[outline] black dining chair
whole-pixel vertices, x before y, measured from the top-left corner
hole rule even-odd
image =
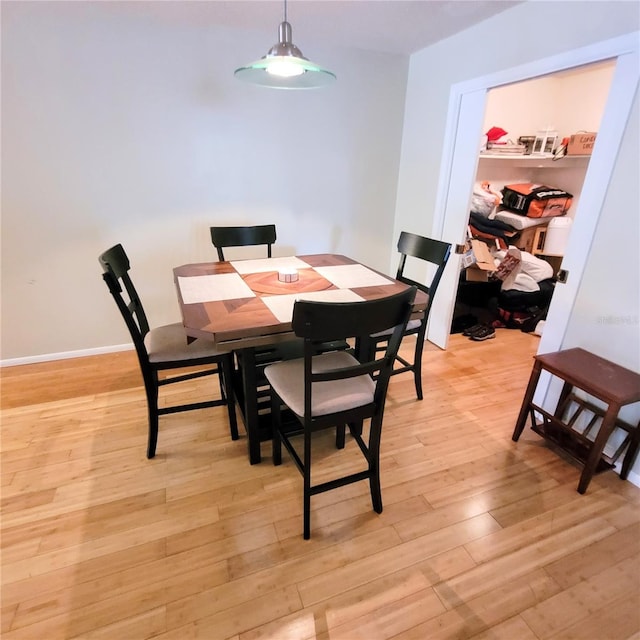
[[[267,257],[272,258],[272,246],[276,240],[276,228],[275,224],[266,224],[268,225],[244,226],[214,226],[210,227],[211,239],[214,246],[217,250],[218,258],[221,262],[225,260],[224,249],[230,247],[240,247],[265,245],[267,249]]]
[[[418,289],[426,294],[427,298],[426,305],[419,311],[419,317],[409,320],[404,336],[415,335],[416,343],[413,355],[410,360],[399,354],[396,355],[392,375],[413,372],[417,397],[419,401],[423,399],[422,381],[422,357],[426,331],[430,313],[437,289],[451,252],[451,244],[403,231],[400,235],[397,246],[400,256],[396,279]],[[415,258],[431,264],[432,275],[428,284],[423,283],[407,277],[404,273],[408,258]],[[361,348],[377,352],[385,351],[391,331],[382,331],[362,340]]]
[[[225,261],[224,249],[233,247],[266,246],[267,258],[272,258],[272,246],[276,241],[277,236],[275,224],[240,226],[210,226],[211,240],[217,251],[219,261]],[[287,341],[287,342],[264,346],[253,349],[251,355],[255,359],[249,374],[253,380],[254,375],[258,406],[262,409],[269,406],[269,391],[268,384],[264,376],[264,368],[271,363],[285,359],[298,357],[302,354],[301,345],[297,340]],[[246,365],[242,352],[236,354],[240,375]]]
[[[137,355],[145,387],[148,410],[148,435],[147,458],[154,458],[156,451],[159,416],[179,412],[218,406],[227,406],[231,436],[233,440],[238,439],[238,433],[233,392],[231,384],[232,368],[232,353],[218,350],[212,344],[199,338],[189,343],[182,324],[178,323],[150,328],[139,296],[129,275],[130,263],[122,244],[117,244],[100,255],[99,261],[103,269],[103,278],[116,302],[132,338]],[[158,407],[159,387],[214,374],[218,375],[220,387],[220,399],[162,407]],[[163,378],[158,377],[160,372],[199,366],[199,370]]]
[[[263,412],[268,410],[270,394],[268,383],[264,375],[264,368],[273,362],[301,357],[302,353],[302,342],[296,339],[292,339],[284,342],[258,347],[251,350],[252,364],[247,365],[245,355],[242,351],[236,352],[236,358],[240,375],[248,375],[254,382],[259,410]],[[211,240],[217,251],[218,259],[223,262],[225,259],[224,248],[255,246],[266,246],[267,258],[272,258],[272,246],[276,241],[277,236],[275,223],[264,225],[240,226],[210,226]],[[323,349],[327,351],[350,348],[348,344],[336,342],[324,345]],[[246,366],[251,370],[242,374]]]
[[[410,287],[398,294],[370,301],[343,303],[301,301],[295,302],[292,323],[294,333],[304,340],[304,356],[300,359],[285,361],[268,366],[264,372],[272,388],[271,401],[273,437],[272,444],[274,465],[281,464],[281,444],[285,446],[303,477],[303,537],[310,538],[310,496],[368,478],[374,511],[381,513],[383,508],[380,483],[379,453],[385,401],[392,367],[413,306],[416,287]],[[366,462],[366,469],[313,485],[311,481],[312,433],[336,427],[336,448],[344,449],[347,424]],[[318,354],[318,348],[328,341],[353,339],[364,332],[370,334],[387,329],[391,331],[384,354],[381,358],[359,358],[346,350]],[[285,426],[282,419],[283,405],[291,410],[302,429],[303,453],[299,454],[294,445],[297,431]],[[362,423],[370,420],[367,440]]]

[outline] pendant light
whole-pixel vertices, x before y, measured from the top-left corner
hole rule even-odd
[[[288,89],[308,89],[322,87],[332,83],[336,78],[335,74],[306,59],[300,50],[292,41],[292,31],[291,26],[287,19],[287,0],[284,0],[284,21],[280,23],[278,31],[278,42],[259,60],[248,65],[236,69],[234,75],[239,79],[250,83],[273,88]]]

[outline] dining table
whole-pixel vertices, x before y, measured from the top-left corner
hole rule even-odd
[[[258,359],[265,348],[275,345],[282,348],[292,344],[291,354],[295,354],[298,342],[291,325],[294,303],[300,299],[333,302],[365,301],[388,296],[406,289],[408,285],[343,255],[331,254],[305,255],[186,264],[173,268],[174,278],[185,333],[189,339],[210,339],[219,349],[233,351],[236,356],[233,387],[247,434],[249,460],[252,465],[261,461],[261,442],[271,439],[270,412],[258,404],[257,373]],[[426,307],[428,297],[419,290],[414,303],[413,317],[419,317]]]

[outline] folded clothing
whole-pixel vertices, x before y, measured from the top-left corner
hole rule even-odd
[[[500,221],[509,225],[514,229],[519,230],[523,230],[535,226],[548,223],[548,221],[543,218],[531,218],[512,212],[505,210],[500,210],[491,216],[497,221]]]
[[[497,231],[509,233],[513,235],[515,231],[513,226],[506,222],[496,218],[487,218],[472,211],[470,213],[470,220],[473,225],[484,231]]]
[[[470,224],[469,229],[473,238],[481,238],[487,240],[492,240],[497,241],[501,249],[505,249],[506,251],[507,245],[505,239],[493,233],[487,233],[480,230]]]
[[[505,248],[509,241],[513,241],[518,236],[518,232],[513,229],[507,224],[498,220],[492,220],[484,217],[472,211],[470,214],[469,224],[473,237],[481,237],[487,239],[499,239],[501,248]]]

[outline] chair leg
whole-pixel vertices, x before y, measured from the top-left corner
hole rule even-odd
[[[361,436],[363,432],[363,422],[364,421],[360,420],[357,422],[349,423],[349,428],[351,433],[354,434],[354,433]]]
[[[149,383],[145,383],[145,388],[147,397],[148,415],[148,435],[147,458],[151,459],[155,456],[158,437],[159,418],[158,407],[158,395],[157,374],[150,374],[154,376],[156,383],[154,387]]]
[[[422,355],[424,343],[424,337],[419,334],[415,337],[417,341],[414,356],[413,370],[416,392],[418,401],[423,399],[422,380]]]
[[[271,412],[272,434],[272,457],[274,466],[280,465],[282,462],[282,456],[281,449],[282,445],[280,432],[281,418],[281,408],[280,399],[275,392],[271,389]]]
[[[228,411],[230,430],[232,440],[238,440],[239,438],[235,405],[235,396],[233,386],[233,356],[230,354],[223,359],[219,374],[222,396],[226,398],[226,403]]]
[[[336,427],[336,449],[343,449],[345,445],[345,424]]]
[[[157,411],[155,411],[149,406],[149,432],[148,437],[147,458],[150,459],[155,458],[158,435],[158,423],[159,419]]]
[[[304,450],[303,487],[303,536],[305,540],[310,539],[310,510],[311,488],[311,435],[305,428],[304,441]]]
[[[377,513],[382,513],[382,492],[380,489],[380,469],[373,470],[372,468],[371,472],[371,476],[369,478],[369,486],[371,489],[371,503],[373,506],[373,510]]]
[[[371,474],[369,478],[373,510],[377,513],[382,513],[383,508],[380,481],[379,470],[379,466],[377,462],[369,469]]]
[[[374,424],[372,420],[368,450],[369,474],[369,481],[373,508],[376,513],[381,513],[383,509],[380,480],[380,467],[379,463],[381,430],[381,424]]]

